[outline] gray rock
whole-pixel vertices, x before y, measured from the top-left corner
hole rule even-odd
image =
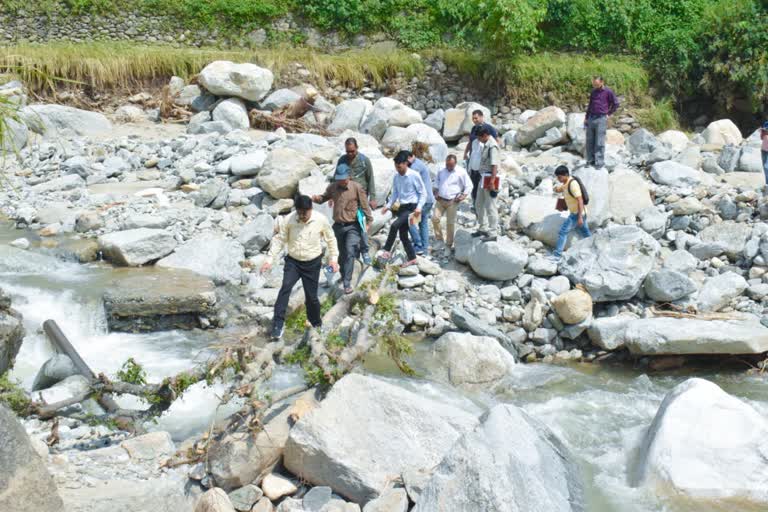
[[[302,505],[305,512],[321,512],[326,504],[332,500],[332,491],[330,487],[324,486],[317,486],[309,490],[302,498]]]
[[[361,98],[342,101],[336,106],[332,122],[327,129],[333,133],[340,133],[346,130],[358,131],[365,119],[374,108],[370,101]]]
[[[737,170],[741,151],[740,147],[730,144],[726,144],[722,149],[719,157],[717,161],[718,166],[726,172],[733,172]]]
[[[542,512],[577,512],[586,510],[583,483],[578,466],[569,450],[548,428],[513,405],[497,405],[484,415],[475,430],[462,436],[439,465],[421,494],[413,512],[431,512],[441,510],[456,512],[476,512],[480,510]]]
[[[169,222],[167,218],[158,215],[142,214],[132,214],[124,220],[123,229],[136,229],[143,228],[162,229],[168,226]],[[81,217],[78,217],[78,222],[80,222]]]
[[[264,494],[259,488],[252,484],[249,484],[235,491],[229,492],[229,501],[231,501],[234,508],[240,512],[251,512],[251,508],[259,501]]]
[[[4,405],[0,404],[0,465],[3,469],[0,473],[0,510],[19,512],[59,512],[65,509],[53,479],[48,473],[44,462],[33,448],[23,426]]]
[[[424,124],[428,125],[438,131],[442,131],[445,119],[445,111],[442,109],[438,109],[427,116],[424,120]]]
[[[457,439],[476,424],[477,418],[463,409],[434,400],[379,379],[356,374],[349,374],[336,383],[320,406],[303,417],[291,430],[284,454],[284,464],[288,470],[315,485],[328,485],[337,493],[357,502],[364,503],[378,497],[391,481],[391,477],[409,469],[429,468],[435,466]]]
[[[742,172],[761,173],[763,172],[763,168],[761,150],[760,146],[744,146],[741,150],[741,152],[738,164],[738,170]]]
[[[501,281],[513,279],[521,273],[527,264],[528,258],[527,251],[508,238],[504,236],[493,242],[478,242],[470,253],[469,264],[475,273],[484,278],[491,280]]]
[[[155,266],[169,268],[186,269],[210,278],[217,284],[240,283],[242,270],[240,263],[245,258],[244,249],[240,242],[213,234],[201,234],[180,246],[170,255],[158,261]]]
[[[262,168],[267,158],[266,152],[260,150],[243,155],[239,155],[232,157],[229,161],[229,169],[232,174],[236,176],[252,176],[257,175]]]
[[[702,170],[707,173],[717,175],[725,174],[725,170],[721,168],[716,159],[712,157],[708,157],[703,159],[701,166]]]
[[[32,392],[50,387],[67,378],[79,374],[78,370],[69,357],[63,354],[56,354],[46,361],[37,373],[32,386]]]
[[[470,390],[488,390],[512,372],[515,362],[513,356],[499,344],[495,338],[482,336],[477,336],[461,333],[447,333],[440,337],[432,346],[432,355],[439,364],[432,372],[432,376],[439,381],[450,383],[454,386]]]
[[[228,98],[217,105],[212,114],[213,121],[223,122],[229,125],[233,129],[247,130],[250,126],[247,109],[243,101],[237,98]]]
[[[13,119],[7,118],[5,120],[7,131],[0,147],[0,153],[16,154],[22,150],[26,145],[29,137],[27,125],[22,122],[17,121]]]
[[[640,128],[633,133],[629,138],[627,142],[629,148],[632,154],[640,156],[649,154],[662,145],[655,136],[646,129]]]
[[[259,187],[276,199],[292,198],[297,191],[300,180],[310,175],[312,171],[318,169],[317,165],[308,157],[288,148],[276,148],[268,156],[258,177]]]
[[[616,219],[624,219],[635,216],[644,209],[653,206],[653,202],[651,199],[647,182],[638,173],[627,170],[617,170],[609,175],[610,204],[609,208],[612,217]]]
[[[409,504],[406,490],[401,488],[394,488],[386,491],[378,498],[367,503],[363,509],[363,512],[407,512]]]
[[[643,281],[653,267],[660,247],[656,240],[636,226],[625,226],[611,225],[588,238],[575,243],[563,256],[559,268],[561,274],[566,276],[575,284],[583,284],[595,302],[599,302],[630,299],[637,293]]]
[[[193,112],[208,114],[208,118],[210,119],[210,111],[216,104],[219,100],[216,96],[204,91],[194,97],[191,101],[190,106]]]
[[[610,188],[609,175],[607,169],[595,169],[590,167],[586,167],[574,171],[573,175],[581,179],[590,196],[590,202],[588,206],[588,218],[590,226],[595,227],[601,225],[610,215]],[[638,189],[633,192],[639,195],[643,193],[642,189]]]
[[[758,354],[768,350],[768,329],[762,325],[757,317],[750,316],[731,320],[705,320],[686,318],[649,318],[634,320],[627,325],[625,336],[625,344],[633,354],[651,355],[698,354]]]
[[[273,217],[266,213],[259,213],[249,222],[242,227],[238,236],[238,240],[244,247],[247,254],[256,254],[269,245],[274,233],[275,222]]]
[[[702,182],[704,175],[695,169],[683,165],[672,161],[664,161],[653,164],[650,175],[654,182],[664,185],[668,185],[674,187],[694,187],[698,185]]]
[[[637,318],[632,315],[619,315],[612,317],[606,317],[593,319],[587,330],[588,337],[593,344],[606,350],[615,350],[624,346],[626,338],[626,329],[630,322]]]
[[[582,153],[586,144],[586,130],[584,126],[585,114],[583,113],[571,113],[567,115],[566,126],[566,133],[571,142],[573,149],[579,153]]]
[[[68,175],[46,181],[30,187],[32,191],[38,194],[54,192],[66,191],[78,188],[84,188],[86,183],[81,176],[75,174]]]
[[[22,322],[22,318],[21,314],[10,308],[10,300],[0,288],[0,375],[2,375],[14,366],[15,359],[21,347],[26,332]]]
[[[654,238],[659,239],[665,234],[667,225],[668,215],[653,206],[641,210],[637,215],[640,220],[640,227]]]
[[[702,312],[714,312],[723,308],[727,305],[734,299],[742,294],[747,289],[747,282],[743,277],[733,272],[726,272],[724,273],[707,279],[701,289],[698,296],[698,309]]]
[[[511,339],[499,330],[489,325],[475,316],[469,313],[464,309],[460,307],[454,307],[451,311],[451,320],[460,330],[467,331],[476,336],[489,337],[494,338],[503,344],[501,345],[520,360],[532,350],[521,344],[516,343]]]
[[[118,265],[133,266],[139,266],[160,259],[173,251],[177,244],[173,236],[167,231],[160,229],[139,228],[141,229],[127,230],[103,235],[98,238],[99,247],[106,258]]]
[[[194,198],[195,205],[199,207],[209,207],[213,208],[215,203],[220,208],[223,206],[229,193],[229,186],[223,181],[214,179],[206,182],[202,185]],[[224,202],[218,199],[224,197]]]
[[[699,242],[689,247],[689,252],[697,258],[703,260],[707,260],[721,255],[725,253],[725,245],[719,242]]]
[[[284,88],[278,89],[268,95],[260,104],[260,108],[264,110],[274,111],[284,106],[288,105],[301,98],[301,95],[291,89]]]
[[[644,282],[644,289],[646,296],[652,300],[659,302],[671,302],[681,299],[690,295],[697,290],[696,285],[693,281],[684,274],[670,269],[664,269],[650,272]]]
[[[198,85],[185,85],[175,94],[174,103],[181,106],[192,106],[197,98],[201,96],[202,91]],[[200,110],[206,110],[205,108]],[[199,109],[194,111],[200,111]]]
[[[51,387],[36,392],[36,396],[39,395],[42,401],[47,404],[52,404],[73,398],[81,395],[87,392],[90,388],[90,380],[81,375],[74,375],[64,379]]]
[[[539,111],[525,122],[523,126],[518,129],[516,136],[516,142],[522,146],[527,146],[543,136],[549,129],[562,127],[566,121],[566,115],[561,109],[555,106],[549,106]]]
[[[727,221],[719,224],[714,224],[701,231],[698,236],[703,242],[720,244],[724,248],[724,252],[730,257],[735,259],[743,253],[747,241],[752,233],[752,229],[749,224],[738,222]]]
[[[163,462],[177,451],[169,433],[164,431],[155,431],[124,440],[120,445],[128,454],[131,459],[135,461],[148,462]]]
[[[206,66],[199,74],[199,83],[213,95],[229,97],[233,96],[252,101],[260,101],[271,89],[274,77],[270,70],[248,63],[237,64],[227,61],[214,61]]]
[[[45,105],[31,105],[22,109],[19,114],[21,118],[31,131],[43,135],[46,139],[76,136],[98,136],[112,131],[112,123],[101,113],[87,111],[61,105],[47,104]]]
[[[696,269],[698,262],[695,256],[684,250],[676,250],[665,257],[663,264],[663,268],[687,274]]]

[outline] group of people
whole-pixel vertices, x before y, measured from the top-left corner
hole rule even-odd
[[[307,318],[313,329],[321,328],[320,304],[317,293],[323,258],[323,245],[327,246],[329,271],[340,272],[344,294],[353,293],[352,279],[355,261],[360,257],[366,266],[372,263],[367,233],[373,220],[373,209],[377,209],[375,177],[370,159],[360,152],[356,139],[350,138],[345,141],[345,154],[338,160],[332,182],[321,195],[295,197],[295,210],[281,223],[271,245],[268,257],[261,270],[266,272],[286,250],[282,285],[275,304],[271,336],[274,340],[282,337],[289,298],[294,285],[301,279],[304,290]],[[418,256],[430,255],[430,220],[437,241],[442,242],[447,255],[453,251],[457,215],[460,204],[470,197],[477,217],[477,228],[471,236],[485,242],[496,241],[499,230],[497,199],[499,192],[500,139],[497,130],[485,121],[482,109],[472,112],[473,125],[463,157],[464,166],[459,166],[457,156],[450,153],[433,181],[427,164],[410,151],[399,151],[394,158],[395,173],[391,193],[382,208],[383,214],[391,210],[393,219],[380,257],[385,263],[391,260],[393,247],[398,235],[406,255],[402,268],[416,264]],[[595,76],[588,110],[584,122],[587,136],[586,165],[602,167],[604,162],[606,118],[617,110],[618,104],[615,94],[604,85],[602,78]],[[577,228],[584,237],[590,236],[587,220],[587,196],[580,181],[572,177],[566,166],[556,168],[557,192],[562,194],[569,216],[564,220],[552,258],[559,259],[571,230]],[[332,225],[325,215],[313,210],[313,204],[332,202]],[[442,228],[443,216],[446,220],[445,233]]]

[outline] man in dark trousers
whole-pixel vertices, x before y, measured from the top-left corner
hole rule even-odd
[[[586,165],[600,168],[604,167],[605,144],[607,125],[607,118],[617,110],[619,102],[613,91],[605,86],[603,77],[595,76],[592,81],[593,87],[590,97],[584,124],[586,131]]]
[[[296,211],[290,214],[280,225],[279,232],[272,240],[268,259],[261,267],[261,273],[268,271],[281,255],[283,248],[287,248],[282,285],[275,305],[271,335],[273,340],[279,340],[283,335],[285,316],[291,292],[297,281],[301,279],[305,297],[307,318],[313,328],[320,328],[322,324],[318,294],[318,285],[322,263],[323,243],[328,247],[329,263],[334,272],[338,271],[338,255],[337,242],[328,220],[323,214],[313,211],[312,199],[305,195],[298,195],[295,200]]]
[[[473,187],[471,195],[474,209],[476,201],[481,177],[480,166],[480,162],[482,151],[482,144],[478,138],[479,130],[484,127],[495,141],[500,144],[499,134],[495,128],[490,124],[485,122],[483,111],[479,109],[472,111],[472,118],[473,126],[470,132],[469,141],[465,149],[463,159],[468,162],[467,167]]]
[[[384,214],[388,210],[392,210],[395,219],[391,226],[384,248],[384,258],[388,260],[392,257],[390,252],[395,242],[395,238],[398,234],[406,252],[407,260],[403,267],[411,266],[417,262],[415,250],[409,236],[409,224],[411,220],[411,215],[420,216],[422,208],[426,200],[426,191],[422,180],[417,172],[409,168],[410,151],[400,151],[394,159],[396,171],[393,181],[392,193],[387,204],[383,209]]]
[[[358,151],[358,144],[356,138],[348,138],[345,142],[345,155],[342,155],[337,162],[337,166],[343,164],[349,166],[351,180],[359,184],[367,194],[371,208],[376,208],[377,204],[374,196],[376,191],[374,173],[370,159]],[[369,253],[369,246],[367,238],[364,233],[360,249],[362,258],[365,265],[371,265],[371,260]]]
[[[316,195],[311,198],[316,203],[322,204],[330,200],[333,200],[333,229],[338,245],[341,276],[345,294],[350,294],[353,290],[351,283],[355,261],[358,255],[364,234],[357,217],[358,209],[362,210],[365,216],[367,225],[374,221],[365,190],[357,183],[350,180],[350,168],[345,164],[339,164],[336,169],[333,181],[322,195]]]

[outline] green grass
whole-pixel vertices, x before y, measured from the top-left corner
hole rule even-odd
[[[29,411],[30,399],[20,386],[19,382],[10,379],[8,372],[0,376],[0,403],[3,403],[20,416],[25,416]]]
[[[645,128],[655,133],[659,133],[664,131],[673,129],[680,130],[680,120],[674,106],[674,102],[668,97],[656,102],[649,107],[637,110],[633,113],[638,122]]]
[[[311,82],[321,86],[334,82],[351,87],[362,87],[367,79],[378,87],[401,72],[407,79],[424,73],[424,63],[406,51],[383,52],[370,50],[355,50],[332,55],[299,48],[278,48],[253,50],[225,50],[147,46],[130,43],[105,43],[70,43],[24,44],[0,48],[0,72],[17,76],[37,92],[51,87],[50,77],[77,82],[97,89],[124,88],[159,80],[166,80],[174,75],[189,79],[199,73],[205,65],[216,60],[229,60],[237,62],[251,62],[270,69],[278,78],[281,74],[294,70],[297,62],[314,74]]]
[[[591,87],[591,76],[601,75],[606,79],[606,83],[620,95],[624,96],[626,103],[645,107],[651,104],[649,89],[649,75],[640,62],[630,57],[611,55],[593,56],[570,53],[540,53],[532,55],[520,55],[504,59],[491,59],[481,53],[452,50],[434,50],[426,53],[431,56],[439,57],[460,74],[488,82],[507,95],[514,104],[537,107],[553,104],[562,105],[586,103]]]
[[[304,332],[307,320],[306,307],[303,305],[287,316],[285,322],[285,331],[293,334]],[[321,316],[325,315],[333,306],[335,303],[331,295],[327,295],[325,299],[321,303],[320,312]]]

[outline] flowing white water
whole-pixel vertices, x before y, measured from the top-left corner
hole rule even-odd
[[[498,401],[513,402],[549,426],[572,450],[584,470],[589,501],[588,512],[740,512],[748,509],[735,507],[705,509],[699,504],[663,500],[648,490],[630,488],[627,478],[639,440],[652,420],[665,394],[679,382],[694,376],[710,379],[732,394],[754,405],[758,411],[768,412],[768,382],[763,378],[742,373],[681,374],[650,376],[628,369],[614,369],[591,365],[568,367],[540,365],[518,365],[508,393],[498,396],[460,396],[445,386],[421,380],[402,378],[385,355],[374,354],[365,361],[369,370],[391,377],[404,386],[476,412]],[[94,371],[113,375],[129,356],[143,364],[153,382],[187,368],[208,355],[206,348],[213,341],[211,333],[175,331],[144,334],[107,333],[100,297],[110,280],[110,267],[97,264],[84,266],[28,251],[9,250],[7,243],[20,233],[0,227],[0,285],[12,295],[15,307],[22,312],[28,333],[13,373],[29,388],[39,367],[53,352],[41,329],[42,321],[53,317]],[[197,385],[190,389],[152,428],[170,431],[175,439],[183,439],[208,427],[216,414],[219,388]],[[294,385],[303,379],[299,370],[282,368],[272,379],[272,386],[278,389]],[[419,343],[412,363],[424,375],[431,362],[428,343]],[[226,415],[226,410],[219,410],[218,416]]]

